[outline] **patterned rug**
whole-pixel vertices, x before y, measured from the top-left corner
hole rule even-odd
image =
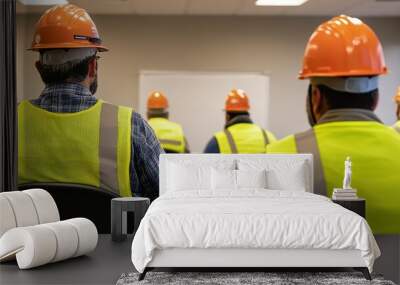
[[[361,284],[376,285],[396,285],[392,281],[384,280],[382,276],[372,275],[373,281],[366,280],[361,273],[357,272],[148,272],[144,280],[138,281],[139,273],[134,273],[122,274],[116,285],[134,285],[138,284],[142,285],[151,284],[163,285],[165,284],[176,285],[197,284],[230,285],[244,285],[249,284],[254,285],[258,284],[275,285],[321,284],[328,285],[357,285]]]

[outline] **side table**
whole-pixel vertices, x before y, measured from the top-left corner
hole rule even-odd
[[[133,233],[135,233],[139,226],[141,220],[144,216],[150,204],[150,199],[142,197],[122,197],[120,198],[115,198],[111,200],[111,233],[112,241],[124,241],[127,237],[127,212],[133,212],[134,216],[134,228]]]
[[[366,217],[366,200],[362,198],[359,198],[351,200],[346,200],[332,199],[333,202],[340,205],[345,208],[356,213],[364,218]]]

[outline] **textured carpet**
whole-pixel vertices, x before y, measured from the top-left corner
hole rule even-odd
[[[296,285],[300,284],[353,285],[363,284],[374,285],[396,285],[393,282],[385,280],[380,276],[374,276],[372,281],[366,280],[360,272],[320,272],[316,273],[308,272],[254,272],[168,272],[148,272],[144,280],[138,282],[138,273],[134,273],[122,274],[116,285],[131,285],[138,284],[142,285],[151,284],[164,285],[162,284],[179,285],[193,284],[234,285],[258,284],[275,285]]]

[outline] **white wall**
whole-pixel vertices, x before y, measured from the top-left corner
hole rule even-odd
[[[268,116],[270,120],[270,128],[279,138],[308,128],[304,105],[307,83],[296,78],[300,66],[305,45],[308,38],[317,25],[327,19],[308,17],[242,17],[136,16],[97,16],[93,17],[104,40],[104,44],[110,48],[110,52],[101,54],[98,96],[114,103],[136,107],[138,102],[139,76],[140,70],[182,70],[205,71],[262,72],[267,71],[270,76],[271,96],[270,100],[271,110]],[[377,113],[389,125],[395,121],[394,106],[392,98],[400,81],[400,39],[399,35],[400,18],[369,18],[364,20],[374,28],[382,41],[390,73],[381,80],[381,98]],[[18,93],[20,98],[33,98],[39,95],[43,86],[33,64],[38,55],[21,49],[29,46],[34,25],[39,15],[19,16],[18,18],[19,27],[25,19],[25,37],[18,36],[19,41],[26,40],[18,43],[18,61],[23,53],[23,71],[18,70]],[[23,33],[23,29],[18,29],[18,33]]]

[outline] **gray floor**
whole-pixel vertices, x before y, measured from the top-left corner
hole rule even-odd
[[[100,235],[98,245],[95,251],[88,255],[52,264],[45,265],[37,268],[26,270],[19,270],[16,262],[11,262],[0,264],[0,285],[17,284],[115,284],[123,272],[135,271],[130,258],[132,236],[125,241],[120,243],[116,243],[112,242],[109,235]]]
[[[87,256],[80,257],[28,270],[19,270],[15,262],[0,264],[0,285],[29,284],[115,284],[119,278],[123,273],[135,271],[130,258],[130,249],[133,236],[130,236],[126,241],[119,243],[112,242],[109,235],[100,235],[98,245],[95,251]],[[377,236],[376,238],[381,249],[383,256],[376,261],[374,272],[384,274],[385,279],[399,283],[400,276],[400,240],[399,236]]]

